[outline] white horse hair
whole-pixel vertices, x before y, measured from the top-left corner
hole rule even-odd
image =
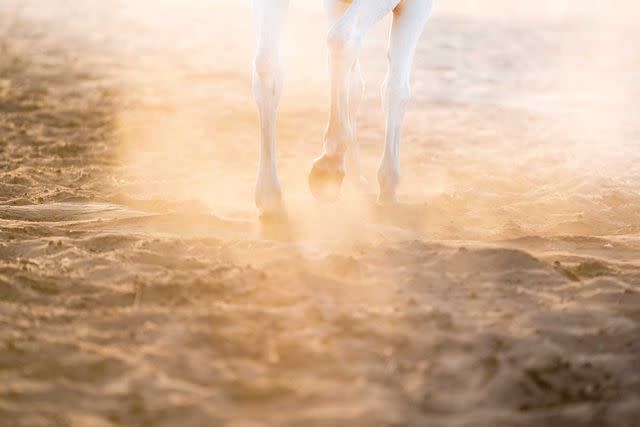
[[[360,164],[356,133],[356,119],[363,90],[363,82],[360,74],[359,55],[364,37],[373,25],[389,13],[393,13],[388,54],[389,68],[382,87],[383,108],[386,116],[385,147],[378,173],[380,204],[394,203],[400,175],[399,150],[402,124],[407,103],[410,97],[410,76],[414,54],[432,5],[432,0],[324,0],[329,26],[328,41],[331,90],[330,118],[324,138],[324,153],[315,160],[309,178],[310,189],[317,198],[333,199],[337,197],[345,172],[345,157],[349,158],[347,171],[360,179]],[[282,32],[287,13],[289,0],[253,0],[257,27],[257,50],[254,63],[253,88],[259,112],[261,144],[259,166],[255,195],[256,204],[263,215],[277,215],[284,212],[275,158],[275,122],[283,85],[283,75],[279,54]]]

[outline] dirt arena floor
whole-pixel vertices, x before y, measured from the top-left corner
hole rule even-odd
[[[0,1],[0,427],[230,426],[426,426],[430,427],[569,426],[640,426],[640,49],[640,7],[629,1],[602,2],[569,0],[531,2],[450,0],[437,2],[417,54],[402,148],[403,177],[398,206],[382,209],[346,184],[340,202],[326,205],[315,203],[306,186],[311,160],[319,154],[329,106],[322,2],[292,1],[284,59],[287,77],[278,127],[278,163],[290,219],[289,225],[260,223],[252,201],[258,150],[257,117],[251,91],[251,66],[254,43],[250,2],[155,0],[124,1],[4,0]],[[372,196],[385,131],[378,88],[386,70],[386,19],[369,34],[362,57],[367,90],[360,118],[359,140]]]

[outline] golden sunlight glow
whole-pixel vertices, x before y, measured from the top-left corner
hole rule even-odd
[[[320,156],[329,113],[329,80],[323,0],[291,0],[282,51],[285,82],[276,125],[276,158],[286,210],[260,218],[253,200],[259,157],[259,122],[251,81],[256,41],[251,0],[0,0],[0,426],[185,426],[265,427],[272,426],[441,426],[639,425],[640,343],[640,2],[629,0],[437,0],[413,61],[411,93],[398,150],[398,123],[408,91],[403,71],[391,73],[385,96],[390,125],[387,132],[379,89],[387,71],[390,15],[368,33],[360,58],[366,88],[358,119],[357,137],[367,184],[347,176],[338,201],[317,202],[310,193],[308,178],[313,159]],[[395,181],[397,163],[401,164],[398,203],[377,203],[378,173],[386,133],[389,141],[381,182]],[[265,111],[275,106],[279,85],[268,59],[255,85]],[[428,3],[396,9],[401,34],[417,36]],[[265,162],[262,175],[269,177],[265,199],[280,209],[273,164]],[[335,49],[332,64],[345,77],[356,49]],[[334,108],[336,140],[347,139],[345,108]],[[371,10],[351,8],[354,34]],[[322,176],[340,177],[337,158],[329,156]],[[392,36],[400,58],[408,59],[411,42]],[[345,102],[347,79],[335,78],[334,91]]]

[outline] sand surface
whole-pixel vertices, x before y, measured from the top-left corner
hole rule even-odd
[[[470,426],[639,426],[640,422],[640,98],[639,8],[634,2],[548,1],[441,1],[436,6],[415,61],[413,99],[407,115],[402,153],[403,179],[397,208],[381,209],[346,185],[341,202],[318,206],[305,187],[311,160],[320,153],[328,106],[321,2],[293,1],[286,46],[287,86],[280,113],[278,159],[291,224],[260,224],[251,197],[257,161],[257,121],[250,85],[253,34],[249,2],[3,0],[0,4],[0,426]],[[384,131],[377,88],[385,72],[386,20],[371,33],[362,56],[367,87],[359,134],[367,177],[373,184]]]

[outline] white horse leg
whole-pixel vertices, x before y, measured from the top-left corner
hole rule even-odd
[[[325,134],[323,155],[315,160],[309,178],[310,189],[316,197],[326,199],[336,199],[344,176],[344,157],[347,147],[354,138],[349,106],[349,98],[350,78],[358,57],[363,38],[373,25],[397,6],[400,0],[353,0],[353,2],[331,28],[328,36],[330,77],[331,83],[331,103],[329,123]]]
[[[351,139],[347,141],[346,160],[346,174],[347,178],[351,179],[358,185],[366,188],[366,180],[361,174],[361,166],[359,148],[357,133],[358,129],[357,120],[364,92],[364,83],[361,72],[360,62],[358,57],[349,73],[348,110]],[[331,29],[345,12],[349,5],[343,1],[339,0],[325,0],[325,8],[327,15],[328,24]]]
[[[283,75],[279,54],[281,33],[285,23],[289,0],[253,0],[257,31],[257,50],[254,63],[253,84],[253,89],[259,112],[260,130],[260,152],[259,167],[255,192],[255,202],[262,215],[279,215],[283,210],[280,185],[277,171],[275,145],[275,126],[278,106],[282,91],[283,81]]]
[[[410,98],[410,77],[413,59],[418,41],[423,31],[432,4],[432,0],[404,0],[395,11],[390,35],[389,58],[389,69],[382,88],[383,106],[387,119],[384,152],[378,172],[378,179],[380,187],[379,202],[383,204],[396,202],[396,190],[399,182],[400,174],[399,149],[400,149],[401,130],[407,104]]]
[[[357,59],[351,72],[350,80],[349,101],[349,118],[352,128],[352,139],[349,143],[349,148],[346,153],[346,166],[347,176],[355,180],[356,184],[364,190],[367,186],[367,179],[362,175],[361,166],[360,150],[358,138],[358,127],[357,122],[364,93],[364,82],[361,72],[360,61]]]

